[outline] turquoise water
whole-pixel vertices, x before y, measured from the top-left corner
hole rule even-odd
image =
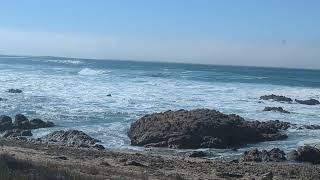
[[[39,117],[43,119],[52,121],[58,126],[50,129],[42,129],[34,131],[34,136],[40,136],[58,129],[79,129],[101,140],[107,148],[118,149],[130,149],[145,150],[141,148],[129,146],[129,140],[126,133],[131,123],[140,117],[148,113],[170,110],[201,108],[213,108],[226,113],[236,113],[248,119],[253,119],[263,121],[276,119],[301,124],[319,124],[320,114],[320,106],[309,106],[297,104],[287,104],[269,101],[260,101],[259,96],[272,93],[287,96],[292,98],[307,99],[311,98],[320,99],[320,70],[314,70],[223,66],[162,63],[133,62],[125,61],[73,59],[52,57],[34,57],[0,56],[0,97],[8,99],[7,101],[0,101],[0,114],[13,115],[17,113],[23,113],[32,118]],[[319,142],[320,131],[289,130],[289,139],[284,141],[269,142],[250,145],[237,152],[210,149],[214,157],[240,153],[247,148],[253,147],[270,148],[277,146],[289,151],[298,145]],[[262,109],[266,106],[281,106],[294,113],[288,114],[282,114],[274,112],[263,112]],[[4,92],[10,88],[18,88],[24,90],[23,94],[11,94]],[[106,94],[112,94],[111,98]]]

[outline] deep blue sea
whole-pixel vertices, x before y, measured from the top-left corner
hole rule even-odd
[[[320,99],[320,70],[285,69],[277,68],[244,67],[184,64],[138,62],[107,60],[93,60],[51,57],[0,56],[0,97],[8,99],[0,102],[0,114],[13,115],[20,113],[26,114],[30,118],[40,118],[54,122],[57,126],[53,128],[37,130],[33,131],[35,137],[41,136],[57,129],[79,129],[100,140],[108,148],[120,150],[126,150],[130,149],[145,150],[142,148],[132,147],[126,133],[131,123],[147,113],[159,112],[169,110],[204,108],[216,109],[224,113],[235,113],[245,118],[263,121],[276,119],[301,124],[320,124],[320,106],[311,106],[296,104],[288,104],[270,101],[260,101],[259,96],[273,93],[299,99],[307,99],[311,98]],[[320,131],[300,130],[290,129],[288,140],[261,143],[247,146],[236,152],[229,150],[204,149],[211,152],[213,157],[219,157],[240,154],[244,149],[256,147],[269,149],[273,147],[279,147],[288,151],[300,145],[320,142]],[[283,114],[275,112],[263,112],[264,106],[282,106],[292,114]],[[22,94],[10,94],[5,91],[10,88],[16,88],[24,90]],[[180,153],[188,150],[178,150],[156,149],[161,152]]]

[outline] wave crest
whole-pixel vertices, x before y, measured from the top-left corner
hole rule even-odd
[[[80,75],[96,75],[107,74],[111,72],[109,71],[97,70],[89,68],[85,68],[81,70],[77,73]]]

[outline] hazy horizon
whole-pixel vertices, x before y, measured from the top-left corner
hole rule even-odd
[[[179,0],[171,1],[151,2],[142,0],[133,2],[124,0],[120,1],[71,1],[65,2],[61,0],[50,2],[32,0],[27,2],[15,1],[5,2],[0,8],[1,23],[0,28],[0,54],[43,56],[56,56],[94,59],[143,61],[222,65],[272,67],[314,69],[320,69],[320,23],[316,21],[320,14],[317,9],[320,5],[320,1],[312,0],[305,2],[297,0],[271,1],[260,1],[246,0],[241,2],[232,0],[222,1],[183,1]]]

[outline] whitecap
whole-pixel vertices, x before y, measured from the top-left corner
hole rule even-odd
[[[81,70],[77,73],[80,75],[92,75],[90,76],[94,75],[98,75],[111,73],[109,72],[111,71],[98,70],[89,68],[85,68]]]

